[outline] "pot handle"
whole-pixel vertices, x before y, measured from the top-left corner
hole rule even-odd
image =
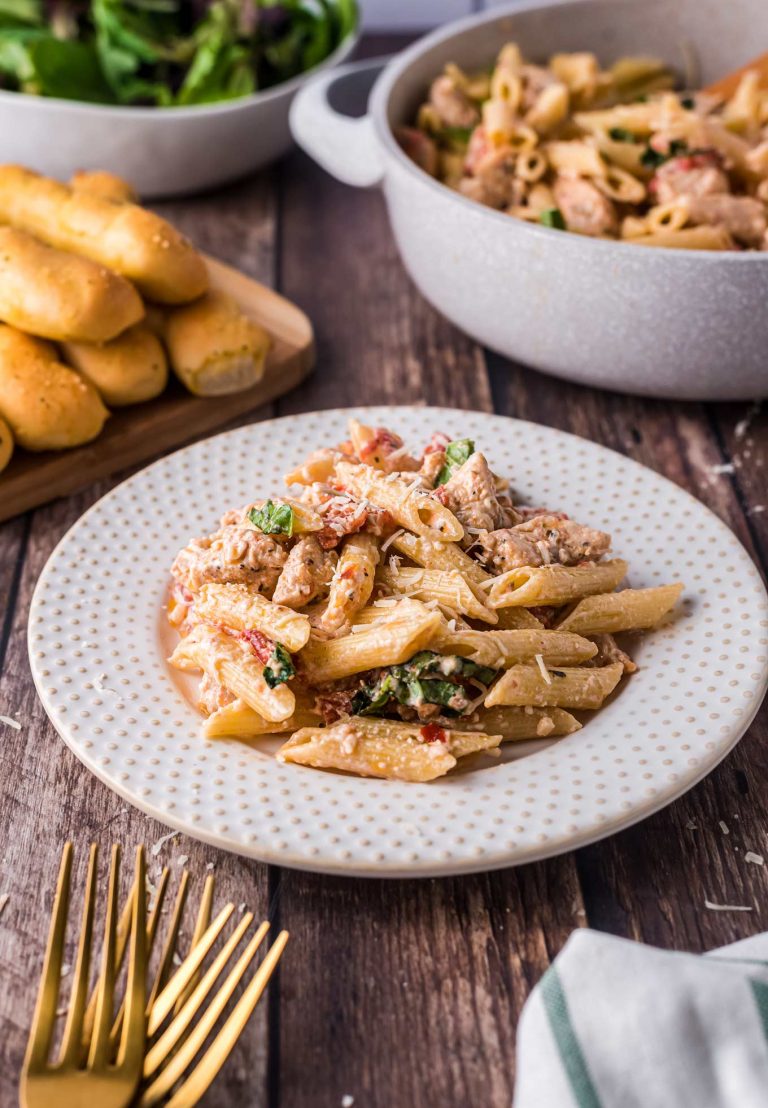
[[[367,103],[367,98],[374,81],[390,59],[381,57],[338,67],[319,75],[304,86],[293,100],[290,112],[290,127],[295,140],[313,159],[338,180],[352,186],[369,187],[380,183],[384,174],[383,162],[370,114],[359,114]]]

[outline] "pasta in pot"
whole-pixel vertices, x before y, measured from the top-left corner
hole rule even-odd
[[[215,534],[191,542],[174,560],[167,616],[180,637],[169,663],[186,672],[202,674],[197,702],[206,717],[202,732],[211,741],[233,736],[256,743],[266,734],[287,737],[277,755],[285,764],[426,783],[447,774],[469,756],[494,756],[502,743],[555,738],[575,733],[583,724],[572,712],[595,711],[637,667],[612,634],[651,629],[670,614],[683,586],[676,584],[617,591],[627,573],[627,562],[610,556],[611,536],[553,510],[516,505],[473,441],[436,434],[421,454],[409,452],[397,434],[351,421],[350,440],[319,452],[287,475],[286,482],[301,487],[297,497],[275,496],[226,512]]]
[[[675,76],[660,60],[624,57],[604,71],[591,53],[555,54],[545,66],[527,63],[515,43],[502,47],[490,74],[467,74],[452,63],[434,81],[413,125],[394,128],[402,148],[420,167],[466,197],[526,221],[594,237],[618,239],[640,245],[715,250],[768,250],[768,88],[761,87],[757,70],[746,71],[734,93],[727,99],[704,92],[674,91]]]

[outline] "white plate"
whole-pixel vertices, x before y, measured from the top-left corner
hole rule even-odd
[[[368,876],[431,876],[497,868],[549,856],[606,836],[666,805],[707,774],[739,740],[756,712],[768,683],[768,599],[756,567],[729,529],[690,495],[642,466],[600,446],[543,426],[475,412],[397,407],[307,414],[251,425],[196,444],[155,463],[110,492],[76,523],[51,556],[33,596],[29,627],[30,660],[37,689],[51,721],[71,749],[101,780],[138,807],[175,828],[217,846],[279,865]],[[638,641],[633,652],[641,668],[582,731],[551,744],[506,745],[504,759],[425,785],[357,778],[278,763],[265,748],[231,740],[204,741],[200,717],[164,660],[170,648],[162,611],[171,560],[190,537],[214,529],[223,510],[282,488],[282,474],[313,448],[344,439],[349,415],[394,428],[416,447],[435,429],[475,439],[497,471],[510,476],[523,501],[559,509],[613,534],[615,554],[627,558],[634,587],[684,579],[687,597],[678,618]]]

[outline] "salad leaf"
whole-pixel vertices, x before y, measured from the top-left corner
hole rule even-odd
[[[276,504],[271,500],[267,500],[262,508],[252,508],[248,513],[248,519],[260,530],[265,534],[284,534],[291,538],[294,532],[295,519],[293,509],[288,504]]]
[[[44,26],[44,17],[42,0],[0,0],[0,27],[24,25],[35,27]]]
[[[178,104],[203,103],[228,99],[253,92],[256,88],[256,78],[252,60],[252,53],[247,46],[236,42],[238,30],[236,12],[227,0],[216,0],[195,32],[196,49],[177,97]]]
[[[291,656],[282,644],[276,643],[275,648],[263,671],[264,679],[269,688],[274,688],[291,679],[296,672]]]
[[[84,100],[164,106],[201,104],[243,96],[291,78],[323,61],[354,29],[359,19],[356,0],[113,0],[51,0],[0,0],[0,85],[21,91]],[[17,38],[18,31],[36,32],[46,42],[36,62],[30,40]],[[73,43],[78,49],[57,49],[56,42]]]
[[[470,438],[451,441],[445,449],[446,461],[438,473],[436,483],[436,487],[445,484],[453,474],[455,470],[465,463],[475,451],[474,442]]]

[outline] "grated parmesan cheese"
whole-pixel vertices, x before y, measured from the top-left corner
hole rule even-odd
[[[704,904],[707,909],[715,911],[727,911],[750,912],[754,910],[754,906],[720,904],[716,904],[705,898]]]
[[[384,597],[378,599],[373,602],[373,607],[380,607],[385,608],[394,607],[397,603],[397,599],[394,597]]]
[[[21,723],[18,721],[8,716],[0,715],[0,722],[14,729],[19,730],[21,729]]]
[[[536,543],[542,558],[544,564],[547,565],[551,564],[551,557],[548,545],[544,540],[538,540]]]
[[[552,678],[545,664],[544,659],[542,654],[539,653],[534,656],[541,675],[546,684],[551,685],[552,683]]]
[[[151,848],[151,854],[153,857],[157,857],[164,846],[167,843],[179,835],[179,831],[171,831],[171,832],[163,836],[154,843]]]
[[[764,856],[751,851],[747,851],[744,857],[745,862],[755,864],[759,866],[764,866]]]
[[[730,833],[727,825],[724,821],[720,820],[719,823],[719,827],[722,833],[726,835]]]
[[[387,538],[381,545],[380,550],[382,554],[386,552],[390,545],[401,535],[405,532],[405,528],[400,528]]]

